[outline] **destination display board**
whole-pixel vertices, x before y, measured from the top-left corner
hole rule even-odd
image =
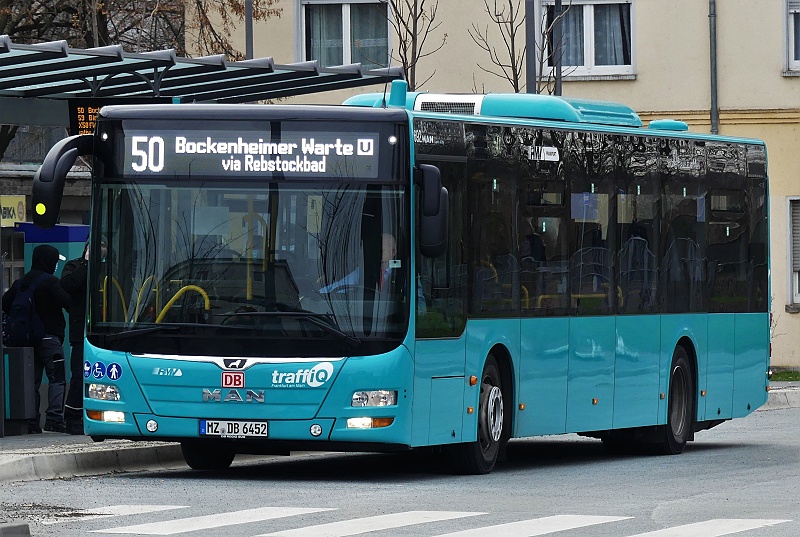
[[[200,132],[172,130],[140,131],[126,129],[124,144],[125,157],[123,175],[255,176],[272,175],[297,176],[344,177],[372,179],[379,176],[378,133],[281,130],[279,139],[273,137],[270,131],[213,130]]]

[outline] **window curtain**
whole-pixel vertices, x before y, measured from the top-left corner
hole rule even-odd
[[[342,5],[310,4],[305,6],[306,12],[306,57],[310,60],[318,60],[321,66],[331,66],[343,64],[342,15]]]
[[[790,43],[790,47],[792,47],[793,55],[790,59],[796,61],[800,60],[800,0],[788,0],[788,7],[789,23],[793,32],[793,43]]]
[[[793,47],[794,53],[793,60],[796,61],[800,60],[800,13],[796,12],[791,14],[792,18],[792,22],[794,31],[794,40]]]
[[[548,39],[551,56],[548,60],[548,66],[554,66],[560,54],[562,66],[584,66],[584,7],[580,5],[569,5],[565,3],[561,8],[566,12],[561,21],[562,37],[562,44],[553,43],[553,31],[549,32]],[[548,6],[548,15],[547,20],[548,26],[552,26],[555,19],[555,6]]]
[[[595,52],[595,65],[631,65],[631,50],[630,37],[631,33],[630,22],[630,8],[629,4],[594,5],[594,30]]]
[[[351,4],[351,62],[356,63],[361,63],[365,69],[370,69],[387,66],[389,56],[388,45],[388,29],[387,4],[383,3]]]

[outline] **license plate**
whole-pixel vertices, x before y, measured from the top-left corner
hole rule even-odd
[[[200,436],[217,436],[225,438],[241,438],[258,437],[263,438],[267,437],[268,427],[268,422],[241,421],[219,420],[200,420]]]

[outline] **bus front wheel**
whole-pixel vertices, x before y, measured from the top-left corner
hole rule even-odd
[[[181,445],[182,454],[187,465],[194,470],[222,470],[231,466],[235,456],[235,452],[230,447],[219,445],[213,442],[183,441]]]
[[[506,440],[503,389],[499,366],[494,356],[488,355],[481,378],[478,408],[477,441],[452,445],[452,461],[456,470],[460,473],[467,474],[487,474],[492,470],[498,458],[502,444]]]
[[[694,398],[695,388],[694,377],[687,352],[683,346],[677,346],[673,354],[669,378],[669,392],[667,416],[667,423],[662,428],[663,436],[657,450],[663,454],[680,454],[684,449],[687,442],[692,434],[694,425]]]

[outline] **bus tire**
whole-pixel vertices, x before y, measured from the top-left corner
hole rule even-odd
[[[667,421],[666,425],[662,426],[662,438],[657,447],[659,453],[668,455],[681,454],[693,431],[694,423],[694,402],[695,386],[694,377],[687,352],[683,346],[678,345],[674,351],[669,375]]]
[[[236,453],[230,447],[221,445],[214,442],[204,442],[188,440],[181,442],[181,449],[184,460],[189,467],[195,470],[220,470],[227,469],[232,463]]]
[[[499,367],[495,358],[490,354],[487,358],[480,380],[480,389],[478,409],[477,441],[451,445],[451,460],[456,471],[463,474],[480,475],[490,473],[496,463],[503,443],[507,440],[506,421],[504,409],[504,398],[503,387]]]

